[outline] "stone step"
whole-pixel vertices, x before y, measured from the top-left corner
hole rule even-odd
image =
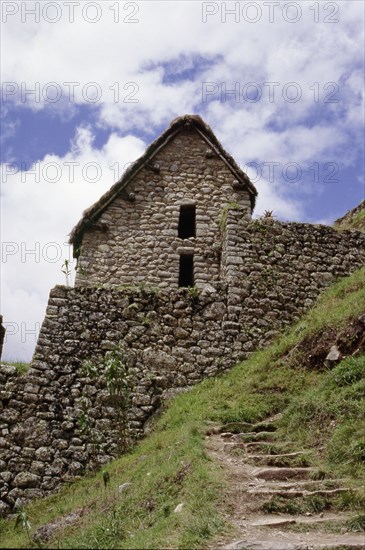
[[[230,422],[220,427],[220,431],[221,433],[225,433],[229,432],[233,434],[237,434],[242,432],[245,433],[251,430],[253,426],[253,424],[252,423],[242,422]]]
[[[305,467],[290,468],[286,467],[270,467],[266,468],[257,468],[252,472],[253,476],[259,479],[270,480],[280,480],[278,481],[293,479],[308,479],[310,475],[317,471],[315,468]]]
[[[262,422],[254,424],[247,423],[243,422],[232,422],[221,426],[218,431],[227,438],[229,434],[236,435],[247,435],[256,434],[264,432],[274,433],[277,429],[274,423],[266,422]],[[210,434],[212,431],[210,429]]]
[[[232,440],[239,442],[265,442],[270,441],[275,442],[275,432],[271,432],[267,431],[269,432],[254,432],[240,433],[233,435]]]
[[[275,424],[270,422],[263,422],[255,424],[251,427],[251,431],[256,433],[263,432],[274,432],[278,429],[277,428]]]
[[[231,440],[233,438],[234,434],[231,432],[222,432],[220,435],[221,439],[226,440]]]
[[[249,464],[263,465],[283,467],[290,466],[294,462],[298,463],[300,460],[301,466],[308,466],[309,462],[307,458],[310,454],[313,454],[312,451],[304,451],[300,452],[296,452],[273,455],[269,454],[258,454],[260,455],[246,454],[245,459]]]
[[[272,455],[273,454],[248,454],[248,455],[251,459],[272,458],[294,458],[299,456],[313,454],[313,450],[305,450],[301,451],[297,451]]]
[[[251,527],[285,527],[289,525],[295,524],[297,523],[295,518],[290,517],[286,518],[281,517],[279,518],[274,516],[266,519],[258,520],[257,520],[250,523]]]
[[[285,490],[296,489],[310,490],[329,489],[334,489],[339,488],[345,486],[350,487],[351,480],[345,479],[332,479],[328,478],[330,479],[318,480],[291,481],[283,482],[264,482],[264,488],[269,489]],[[257,487],[257,484],[249,484],[253,487]]]
[[[290,442],[281,442],[259,441],[250,442],[244,443],[245,447],[248,452],[255,451],[262,451],[268,454],[280,454],[284,449],[288,448],[292,448],[294,444]]]
[[[247,493],[257,496],[274,496],[286,498],[297,498],[301,497],[305,498],[315,496],[322,496],[329,497],[336,496],[341,493],[345,493],[349,491],[349,488],[323,489],[319,489],[311,491],[306,490],[280,489],[268,489],[249,489]]]
[[[283,415],[281,412],[279,412],[272,416],[267,418],[261,422],[272,423],[276,422],[282,419]]]
[[[271,515],[255,517],[253,521],[249,522],[252,527],[284,527],[295,524],[300,525],[313,525],[325,523],[338,524],[349,520],[351,517],[351,513],[330,513],[326,512],[319,515],[309,516]]]

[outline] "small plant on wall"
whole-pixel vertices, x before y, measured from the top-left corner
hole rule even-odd
[[[130,402],[130,389],[128,379],[128,372],[125,353],[122,346],[118,345],[112,350],[107,353],[101,363],[100,367],[89,360],[85,361],[82,367],[83,374],[92,380],[103,375],[109,394],[108,400],[111,407],[115,408],[116,414],[117,431],[118,437],[117,448],[120,453],[124,452],[128,446],[129,440],[128,415],[128,410]],[[84,413],[79,420],[79,429],[81,434],[86,435],[95,443],[97,443],[96,448],[99,448],[101,434],[90,427],[87,412],[83,406]]]
[[[15,527],[16,529],[19,525],[20,526],[26,531],[28,539],[31,545],[33,544],[32,538],[30,533],[31,529],[31,527],[27,513],[24,509],[20,507],[16,516],[15,523]]]
[[[200,290],[195,286],[189,286],[188,289],[188,293],[192,301],[198,301],[200,294]]]
[[[69,282],[70,282],[71,269],[70,268],[70,263],[68,259],[65,259],[64,262],[61,267],[61,270],[65,277],[66,286],[70,286]]]
[[[221,216],[219,222],[219,227],[220,231],[224,230],[226,226],[227,220],[228,211],[231,210],[240,210],[240,206],[238,203],[234,202],[230,202],[225,206],[224,207],[221,212]]]
[[[107,353],[104,359],[104,373],[112,405],[115,409],[117,414],[118,432],[118,448],[121,453],[128,447],[128,411],[130,400],[130,390],[128,382],[128,374],[125,353],[123,347],[120,345],[113,350]]]

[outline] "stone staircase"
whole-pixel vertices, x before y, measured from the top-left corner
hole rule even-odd
[[[365,532],[351,532],[347,522],[359,512],[348,511],[357,494],[363,494],[364,487],[354,487],[350,480],[332,478],[315,466],[315,453],[311,450],[296,449],[293,443],[279,440],[276,433],[276,423],[281,416],[277,415],[265,421],[253,425],[246,423],[231,423],[207,432],[207,449],[211,456],[225,471],[226,484],[222,489],[222,503],[223,513],[235,529],[235,541],[228,543],[227,537],[216,539],[210,548],[220,548],[234,550],[275,550],[360,549],[365,549]]]

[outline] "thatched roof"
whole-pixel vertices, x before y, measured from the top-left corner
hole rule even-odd
[[[224,149],[209,126],[205,123],[201,117],[197,115],[184,115],[173,120],[169,127],[153,142],[149,145],[144,154],[132,164],[128,168],[121,177],[99,200],[86,210],[85,210],[81,219],[71,232],[69,241],[74,247],[74,254],[76,253],[81,242],[84,231],[96,223],[101,214],[118,195],[123,195],[123,191],[132,179],[145,165],[149,163],[154,155],[164,146],[184,127],[189,126],[194,128],[207,143],[212,150],[224,161],[235,177],[248,192],[251,198],[251,206],[253,211],[257,194],[257,191],[247,175],[242,171],[235,161]]]

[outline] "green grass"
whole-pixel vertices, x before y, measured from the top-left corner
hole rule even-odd
[[[344,230],[351,229],[356,230],[365,231],[365,201],[363,201],[361,209],[350,216],[347,217],[338,224],[337,223],[334,227],[340,230]]]
[[[339,329],[365,310],[365,269],[343,279],[325,293],[314,308],[270,347],[253,355],[226,375],[206,380],[189,391],[176,397],[156,424],[155,431],[130,452],[105,467],[110,477],[110,484],[104,489],[102,472],[63,487],[58,494],[32,503],[26,510],[33,535],[37,528],[70,512],[82,509],[83,513],[76,523],[60,531],[45,545],[49,548],[199,548],[208,540],[228,528],[219,506],[224,485],[224,474],[207,455],[204,446],[204,433],[210,425],[237,421],[256,422],[280,411],[284,413],[279,429],[280,436],[296,443],[299,448],[325,446],[325,452],[318,453],[317,462],[323,471],[330,469],[359,479],[363,474],[363,452],[360,417],[364,412],[364,355],[347,359],[331,371],[302,368],[298,350],[300,342],[329,327]],[[26,532],[19,526],[14,530],[15,519],[0,520],[0,547],[29,548]],[[358,504],[355,497],[340,505],[355,510]],[[119,493],[118,486],[127,482],[132,484],[125,492]],[[185,503],[181,513],[173,513],[178,503]],[[320,508],[326,504],[316,500],[312,508]]]
[[[354,517],[350,520],[347,523],[348,528],[352,531],[364,531],[365,533],[365,513],[363,512]]]
[[[358,212],[353,216],[352,225],[356,228],[362,228],[363,230],[365,223],[365,207],[364,209]]]
[[[365,231],[365,207],[362,211],[361,209],[360,212],[356,212],[356,213],[347,224],[344,224],[344,228],[349,229],[357,229],[361,231]]]
[[[365,476],[365,354],[355,357],[350,357],[344,360],[332,370],[323,374],[316,385],[309,388],[294,397],[284,413],[281,432],[284,436],[293,437],[303,446],[310,447],[325,447],[324,456],[329,467],[337,475],[349,475],[359,477]]]
[[[10,361],[12,362],[6,361],[4,364],[17,367],[16,368],[19,375],[25,374],[28,371],[30,367],[30,363],[23,362],[19,361]]]

